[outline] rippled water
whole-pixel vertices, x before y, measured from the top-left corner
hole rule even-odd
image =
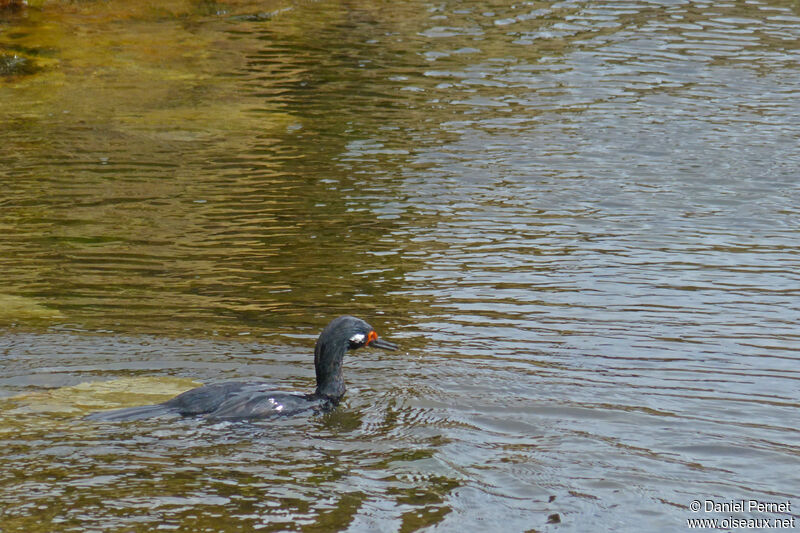
[[[732,515],[689,511],[691,500],[799,502],[800,196],[800,11],[794,2],[392,2],[166,2],[157,7],[112,2],[40,3],[0,14],[0,328],[0,531],[173,530],[218,531],[683,531],[689,518]],[[398,353],[361,350],[345,363],[349,394],[338,410],[325,416],[236,424],[192,420],[96,424],[80,416],[94,409],[158,401],[200,382],[259,377],[290,391],[313,389],[313,339],[329,319],[344,312],[359,315],[404,348]],[[733,517],[799,518],[796,509],[788,513],[732,513]]]

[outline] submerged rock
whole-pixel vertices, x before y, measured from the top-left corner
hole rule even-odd
[[[41,70],[32,59],[18,54],[7,54],[0,52],[0,76],[12,76],[29,75]]]
[[[41,414],[83,415],[87,412],[103,409],[134,406],[161,402],[202,384],[191,379],[171,377],[129,377],[105,381],[88,382],[49,390],[25,393],[0,399],[0,435],[5,433],[18,422],[16,418],[22,415]]]
[[[42,305],[34,299],[21,296],[4,294],[0,293],[0,323],[11,321],[30,319],[54,319],[63,318],[63,315],[58,311]]]
[[[8,9],[9,10],[13,10],[20,9],[27,6],[27,1],[23,0],[0,0],[0,10]]]

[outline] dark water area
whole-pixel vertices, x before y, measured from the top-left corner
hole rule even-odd
[[[0,450],[0,532],[75,531],[686,531],[692,518],[745,519],[794,520],[800,528],[800,99],[800,7],[793,1],[701,2],[203,2],[125,3],[39,1],[0,14]],[[197,384],[257,377],[286,390],[314,390],[313,343],[326,322],[341,314],[358,315],[403,348],[397,352],[361,350],[345,360],[348,394],[338,409],[325,415],[242,423],[157,419],[110,425],[82,418],[93,410],[158,402]],[[693,511],[692,501],[791,503],[782,511]]]

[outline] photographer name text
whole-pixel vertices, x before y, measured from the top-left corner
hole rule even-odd
[[[690,510],[696,512],[737,513],[750,513],[754,512],[765,513],[791,513],[791,501],[769,502],[752,499],[741,500],[718,501],[707,499],[704,500],[693,500],[690,504]]]

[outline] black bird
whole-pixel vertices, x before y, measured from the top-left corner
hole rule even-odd
[[[246,419],[261,418],[279,415],[291,415],[307,411],[327,411],[335,407],[346,392],[342,369],[345,352],[367,346],[396,351],[398,345],[379,339],[377,333],[367,322],[351,316],[340,316],[327,325],[318,338],[315,349],[316,391],[311,394],[290,393],[272,390],[268,384],[257,382],[226,382],[197,387],[159,404],[92,413],[86,417],[93,420],[114,421],[135,420],[164,415],[201,416],[212,419]]]

